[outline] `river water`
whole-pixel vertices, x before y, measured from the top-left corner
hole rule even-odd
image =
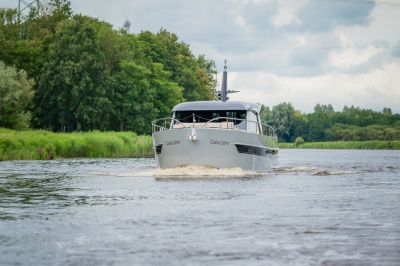
[[[281,150],[271,173],[256,174],[238,169],[224,170],[197,168],[187,168],[161,171],[155,168],[154,159],[67,159],[48,161],[12,161],[0,162],[0,265],[400,265],[400,151],[328,150]]]

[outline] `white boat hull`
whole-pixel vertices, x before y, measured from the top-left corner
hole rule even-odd
[[[189,165],[222,168],[232,168],[239,167],[245,170],[249,170],[259,172],[267,172],[271,170],[271,164],[270,159],[277,156],[277,144],[270,137],[258,134],[235,130],[208,129],[204,128],[198,129],[184,128],[153,132],[153,141],[157,166],[161,168],[171,168]]]

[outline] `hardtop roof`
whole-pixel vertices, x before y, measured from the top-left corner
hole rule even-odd
[[[212,111],[223,110],[231,111],[236,110],[243,110],[259,112],[261,108],[258,104],[250,103],[252,102],[236,101],[229,101],[225,102],[219,101],[197,101],[195,102],[189,102],[181,103],[175,106],[172,110],[173,112],[180,111],[201,111],[208,110]]]

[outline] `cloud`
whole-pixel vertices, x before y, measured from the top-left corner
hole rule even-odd
[[[349,106],[353,105],[363,108],[369,108],[380,112],[385,107],[389,107],[393,110],[398,110],[398,100],[400,97],[400,89],[393,89],[398,87],[400,78],[394,79],[392,78],[400,73],[400,65],[394,63],[384,65],[381,69],[377,69],[369,72],[356,74],[334,73],[311,77],[278,76],[265,72],[239,73],[234,73],[235,78],[230,78],[231,73],[228,74],[228,81],[230,88],[240,90],[242,93],[234,94],[230,97],[233,100],[257,101],[268,106],[274,106],[283,102],[291,102],[295,109],[308,113],[313,112],[313,108],[317,103],[324,104],[332,104],[336,111],[341,111],[345,105]],[[268,81],[263,84],[260,80]]]
[[[362,46],[359,45],[357,46],[343,34],[339,33],[337,34],[341,40],[341,47],[330,52],[330,60],[335,67],[340,71],[345,71],[348,73],[360,73],[374,68],[378,68],[387,61],[387,47],[382,47],[379,45],[369,44],[365,44]]]
[[[323,34],[317,35],[306,35],[302,36],[304,42],[292,46],[289,52],[288,60],[287,65],[287,69],[291,70],[290,75],[320,75],[332,70],[329,60],[329,54],[331,50],[335,48],[338,44],[338,40],[331,34]]]
[[[369,14],[374,9],[374,4],[365,4],[344,2],[336,1],[310,0],[307,4],[301,7],[296,13],[297,18],[301,21],[291,30],[310,32],[323,32],[330,31],[336,27],[341,26],[355,26],[353,25],[367,26],[370,22]]]
[[[398,44],[395,44],[391,50],[391,55],[398,60],[400,59],[400,38],[398,42],[396,43]]]
[[[278,3],[274,1],[262,2],[257,2],[249,2],[241,8],[241,14],[245,20],[247,25],[258,32],[264,32],[274,27],[274,25],[272,24],[274,16],[275,16],[278,10]]]
[[[273,25],[277,28],[293,24],[299,24],[300,20],[296,17],[296,11],[302,6],[306,4],[307,4],[307,0],[303,0],[291,1],[285,0],[287,1],[278,1],[279,4],[278,11],[275,15],[272,21]]]

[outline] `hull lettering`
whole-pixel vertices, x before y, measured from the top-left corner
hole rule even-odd
[[[210,142],[210,144],[217,145],[229,145],[229,142],[222,140],[217,140],[211,139]]]
[[[166,145],[179,145],[180,143],[180,141],[172,140],[174,141],[166,141]]]

